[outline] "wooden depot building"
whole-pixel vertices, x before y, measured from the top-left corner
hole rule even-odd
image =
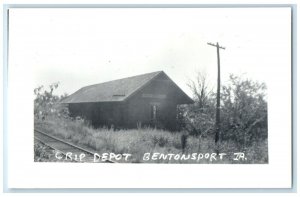
[[[163,71],[160,71],[131,77],[120,79],[84,87],[80,89],[63,100],[62,103],[67,103],[71,117],[75,117],[79,116],[89,121],[95,127],[107,126],[109,127],[113,125],[116,128],[135,128],[139,125],[144,126],[148,126],[171,130],[175,130],[177,125],[177,106],[181,104],[190,104],[194,101],[182,91]]]

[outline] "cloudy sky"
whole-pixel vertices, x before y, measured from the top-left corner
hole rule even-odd
[[[144,9],[114,8],[96,8],[94,9],[11,9],[9,19],[9,68],[16,71],[30,73],[28,80],[32,80],[33,88],[42,85],[48,85],[59,80],[60,84],[57,94],[66,93],[70,94],[84,86],[107,81],[155,71],[162,70],[186,92],[191,95],[186,83],[191,79],[195,78],[196,72],[205,72],[212,88],[216,86],[217,59],[216,48],[208,45],[207,42],[219,43],[227,49],[221,51],[221,68],[222,82],[226,83],[229,74],[231,73],[268,83],[280,75],[275,67],[290,66],[291,33],[290,26],[290,8],[284,8],[175,8]]]

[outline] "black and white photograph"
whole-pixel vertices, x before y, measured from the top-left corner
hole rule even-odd
[[[9,162],[11,169],[23,162],[23,166],[32,177],[28,182],[13,178],[14,186],[46,188],[50,185],[54,187],[81,188],[97,188],[99,176],[112,177],[101,181],[101,188],[166,187],[203,188],[257,187],[286,187],[290,185],[289,172],[291,159],[291,115],[289,106],[291,101],[291,9],[286,7],[171,7],[164,6],[142,7],[96,7],[9,9],[8,85],[9,95],[9,132],[8,136],[11,152]],[[268,182],[274,172],[283,178]],[[215,181],[204,181],[211,175],[221,177]],[[186,180],[180,183],[166,181],[170,178]],[[55,173],[64,174],[64,178],[57,182]],[[11,177],[17,177],[19,169],[10,171]],[[52,178],[38,181],[41,175]],[[200,177],[199,182],[187,176]],[[72,177],[72,182],[62,181]],[[233,181],[225,181],[229,175]],[[81,181],[89,179],[85,184]]]
[[[268,88],[266,78],[269,68],[267,64],[270,44],[276,40],[281,32],[274,31],[280,22],[280,18],[273,24],[263,10],[241,9],[245,11],[231,9],[102,9],[67,10],[52,10],[46,9],[34,10],[32,15],[27,15],[19,22],[29,26],[20,38],[25,43],[19,49],[31,64],[33,68],[34,100],[34,162],[96,162],[117,163],[238,164],[268,164]],[[27,44],[32,48],[26,52],[21,48]],[[262,16],[254,19],[253,14]]]
[[[17,22],[28,21],[27,28],[20,39],[32,47],[27,57],[33,67],[34,101],[34,162],[81,162],[140,163],[250,164],[268,164],[268,87],[266,81],[269,47],[281,32],[274,31],[279,24],[272,24],[268,15],[262,10],[240,9],[106,9],[67,10],[34,10],[32,14]],[[254,19],[253,14],[262,16]]]

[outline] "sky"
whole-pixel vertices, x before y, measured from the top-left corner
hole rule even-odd
[[[212,89],[216,86],[217,66],[217,49],[207,44],[209,42],[218,43],[227,49],[220,51],[222,84],[226,84],[230,73],[267,84],[275,80],[274,76],[280,76],[278,66],[290,66],[291,34],[290,8],[138,8],[106,8],[84,9],[11,9],[9,19],[9,69],[28,74],[28,80],[32,80],[32,89],[41,85],[47,86],[55,82],[60,82],[60,87],[56,90],[57,94],[72,93],[84,86],[145,73],[163,70],[171,79],[189,95],[192,96],[191,92],[187,85],[189,81],[195,79],[197,72],[205,73]]]

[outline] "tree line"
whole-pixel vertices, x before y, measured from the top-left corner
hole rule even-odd
[[[234,141],[241,149],[252,145],[256,142],[267,139],[268,135],[267,126],[267,112],[266,89],[265,83],[261,83],[253,80],[247,79],[231,74],[229,78],[229,82],[221,87],[221,104],[220,141]],[[180,118],[179,122],[181,128],[187,130],[190,135],[198,136],[200,140],[204,138],[214,136],[215,132],[216,100],[216,94],[209,87],[206,75],[198,73],[195,79],[189,82],[188,85],[192,91],[195,103],[191,105],[184,105],[180,107]]]

